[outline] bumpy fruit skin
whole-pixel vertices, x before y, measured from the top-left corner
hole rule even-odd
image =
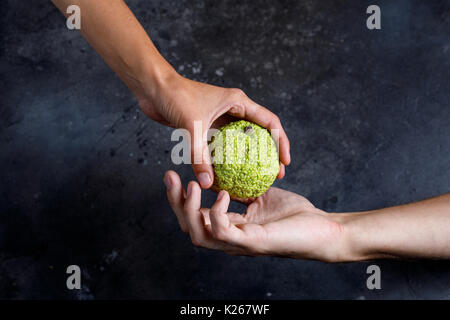
[[[248,121],[240,120],[226,125],[219,129],[213,136],[210,146],[210,151],[212,149],[214,173],[215,174],[213,187],[217,190],[226,190],[232,197],[241,198],[251,198],[260,196],[272,185],[278,174],[280,169],[279,157],[276,145],[267,129]]]

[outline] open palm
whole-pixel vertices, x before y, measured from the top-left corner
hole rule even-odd
[[[201,190],[197,183],[193,181],[189,183],[186,195],[178,175],[172,171],[166,172],[165,183],[170,185],[167,192],[170,203],[178,218],[181,228],[190,235],[193,243],[198,246],[214,249],[222,250],[230,254],[251,255],[270,255],[333,261],[338,258],[334,254],[339,251],[336,247],[342,242],[341,227],[334,216],[316,208],[305,198],[294,193],[277,188],[272,187],[264,194],[249,204],[245,214],[227,212],[230,200],[228,193],[221,191],[215,204],[210,208],[201,208]]]

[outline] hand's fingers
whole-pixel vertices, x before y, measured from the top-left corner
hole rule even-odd
[[[193,163],[192,166],[195,174],[199,183],[203,189],[207,189],[211,187],[212,186],[214,177],[213,168],[210,162],[208,148],[207,144],[205,142],[203,150],[204,149],[203,153],[204,153],[203,159],[201,163]]]
[[[257,123],[269,129],[272,133],[273,129],[277,129],[279,135],[273,137],[279,138],[279,149],[280,159],[283,164],[288,165],[290,164],[290,143],[279,118],[273,113],[267,109],[254,102],[250,99],[248,99],[248,103],[246,106],[246,113],[248,118]]]
[[[212,234],[214,238],[221,241],[234,246],[235,245],[240,246],[244,241],[244,232],[231,223],[229,218],[227,214],[227,210],[230,202],[229,194],[225,191],[221,191],[218,196],[217,200],[210,210],[211,230]]]
[[[205,228],[205,223],[203,215],[200,208],[201,204],[201,189],[197,182],[191,181],[188,186],[187,198],[184,205],[184,210],[187,223],[189,227],[189,233],[193,244],[197,246],[211,247],[210,246]]]
[[[197,182],[192,181],[188,183],[187,192],[187,197],[184,204],[184,212],[186,221],[189,228],[189,233],[193,241],[193,242],[197,242],[194,239],[196,235],[201,234],[200,226],[198,226],[198,222],[203,220],[202,219],[200,211],[201,201],[201,190]]]
[[[184,194],[185,192],[183,188],[181,183],[180,178],[176,172],[169,170],[171,171],[167,171],[164,177],[164,182],[166,186],[167,191],[167,195],[169,203],[176,215],[180,226],[183,232],[188,233],[188,227],[184,217],[183,211],[184,201]]]
[[[203,130],[204,123],[201,121],[195,121],[193,126],[188,129],[190,133],[191,137],[191,157],[192,165],[194,172],[201,187],[205,189],[211,187],[214,178],[213,169],[211,164],[211,160],[209,154],[209,150],[207,142],[207,137],[205,133],[208,130]]]
[[[201,189],[197,182],[191,181],[188,186],[187,198],[185,202],[184,209],[186,219],[192,243],[196,246],[199,246],[211,249],[222,250],[229,250],[230,246],[213,239],[208,231],[210,228],[209,221],[209,217],[206,217],[206,213],[204,209],[200,208],[201,204]]]
[[[237,117],[247,119],[256,123],[268,129],[272,132],[273,129],[279,129],[279,147],[280,159],[283,164],[289,165],[290,161],[290,145],[289,140],[284,130],[278,117],[273,113],[267,109],[256,103],[249,98],[243,100],[245,101],[244,105],[237,105],[232,107],[228,112],[230,114]]]
[[[284,164],[280,164],[280,170],[277,176],[277,179],[282,179],[284,177],[285,173],[285,168]]]

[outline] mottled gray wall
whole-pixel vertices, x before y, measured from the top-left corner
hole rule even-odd
[[[187,236],[182,233],[166,201],[162,181],[163,173],[170,168],[178,171],[186,182],[194,177],[189,166],[173,166],[170,160],[170,130],[149,120],[140,112],[133,96],[77,32],[66,30],[64,19],[48,0],[25,1],[1,1],[0,30],[0,298],[306,298],[450,298],[450,266],[448,262],[402,262],[380,261],[383,289],[374,293],[365,288],[367,263],[332,264],[288,259],[236,257],[193,247]],[[229,87],[241,87],[250,97],[279,114],[291,140],[293,160],[285,178],[275,185],[305,195],[318,207],[332,211],[366,210],[418,200],[450,191],[450,5],[448,1],[375,1],[382,9],[382,31],[368,31],[365,26],[367,1],[159,1],[129,0],[129,4],[163,54],[180,73],[192,79]],[[83,290],[74,294],[65,289],[65,267],[77,263],[83,270]],[[206,206],[215,198],[213,192],[206,192]]]

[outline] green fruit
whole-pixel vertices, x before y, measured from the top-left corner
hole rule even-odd
[[[244,120],[240,120],[226,125],[219,129],[213,136],[210,143],[210,148],[213,159],[214,174],[215,174],[213,187],[217,190],[226,190],[232,197],[241,198],[250,198],[259,196],[265,192],[273,183],[280,170],[279,156],[277,151],[277,147],[268,130],[256,124]]]

